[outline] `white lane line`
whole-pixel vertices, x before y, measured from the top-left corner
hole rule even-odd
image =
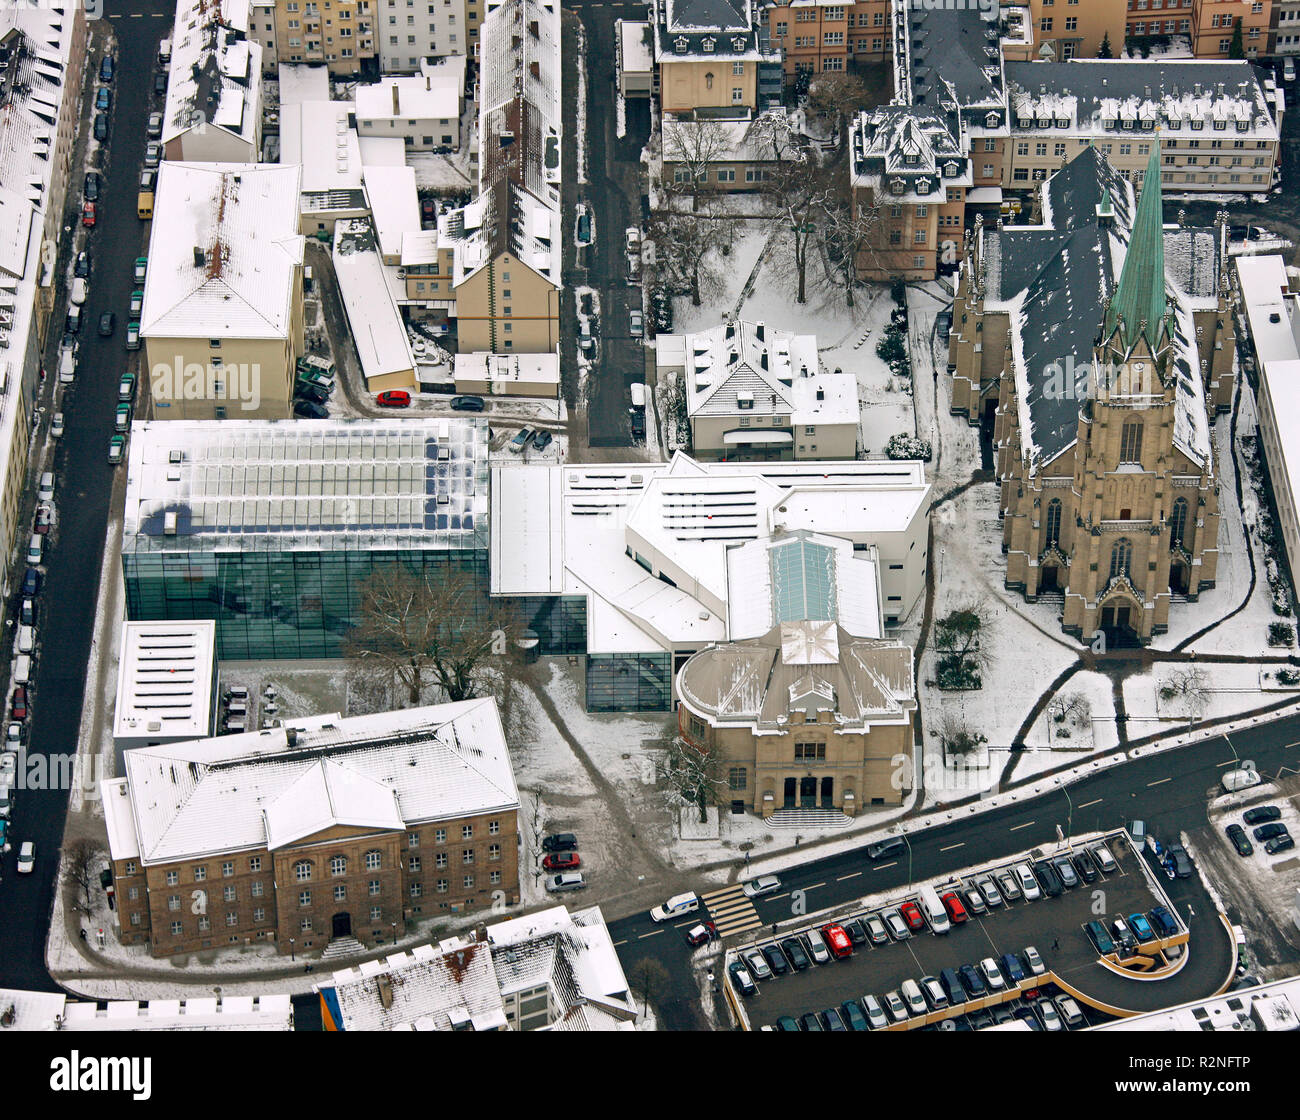
[[[898,861],[891,862],[872,866],[872,871],[879,871],[898,866]]]
[[[659,935],[665,931],[662,929],[657,929],[644,934],[639,935],[638,939],[645,939],[649,937]]]
[[[957,849],[961,847],[965,846],[965,842],[958,842],[960,843],[939,848],[940,852],[944,852]]]
[[[841,882],[861,876],[863,873],[859,871],[859,872],[852,873],[844,876],[838,877],[836,881]]]
[[[1036,821],[1031,821],[1020,825],[1013,826],[1008,830],[1012,831],[1016,831],[1025,828],[1030,827],[1036,823]]]
[[[1101,797],[1092,801],[1085,803],[1083,803],[1076,807],[1081,809],[1093,806],[1102,802],[1103,800]]]
[[[1146,784],[1148,788],[1169,782],[1173,779],[1170,777],[1166,777]]]

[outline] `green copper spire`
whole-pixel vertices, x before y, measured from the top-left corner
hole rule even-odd
[[[1121,344],[1127,352],[1143,332],[1153,352],[1162,341],[1166,331],[1166,297],[1163,234],[1161,150],[1158,136],[1150,156],[1118,286],[1107,309],[1105,331],[1108,338],[1121,323]]]

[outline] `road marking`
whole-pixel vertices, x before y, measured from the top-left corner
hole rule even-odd
[[[1228,760],[1215,764],[1217,768],[1221,768],[1227,766],[1231,766],[1236,765],[1237,760]]]
[[[1289,749],[1294,748],[1300,745],[1300,741],[1298,741],[1293,743],[1285,744],[1282,749]]]
[[[859,871],[859,872],[852,873],[844,876],[838,877],[836,881],[841,882],[861,876],[863,873]]]
[[[649,937],[659,935],[665,931],[662,929],[657,929],[638,936],[638,939],[645,939]]]
[[[1171,776],[1151,782],[1147,783],[1148,788],[1171,781],[1172,780]]]
[[[940,848],[940,852],[944,852],[956,849],[965,846],[965,842],[959,842],[959,843]]]
[[[1036,821],[1031,821],[1020,825],[1014,826],[1009,829],[1011,831],[1016,831],[1025,828],[1030,827],[1036,823]]]
[[[613,947],[617,948],[617,947],[628,944],[627,939],[616,942],[613,943]]]
[[[824,881],[823,882],[811,885],[801,888],[802,890],[806,891],[819,888],[826,885]]]
[[[879,871],[898,866],[898,861],[894,861],[887,863],[874,865],[872,869],[874,871]]]
[[[1083,809],[1101,803],[1103,799],[1099,798],[1092,801],[1085,803],[1080,804],[1077,808]]]

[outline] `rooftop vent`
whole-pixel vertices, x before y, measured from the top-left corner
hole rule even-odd
[[[206,264],[206,255],[204,249],[196,245],[193,249],[193,259],[195,268],[203,268]]]

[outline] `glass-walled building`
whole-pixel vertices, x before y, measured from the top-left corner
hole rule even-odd
[[[488,594],[488,428],[482,419],[403,419],[399,421],[238,421],[139,423],[132,426],[122,560],[129,619],[214,619],[219,659],[307,658],[339,656],[364,584],[376,566],[400,562],[414,569],[468,574]],[[562,634],[574,628],[557,616],[554,628]]]

